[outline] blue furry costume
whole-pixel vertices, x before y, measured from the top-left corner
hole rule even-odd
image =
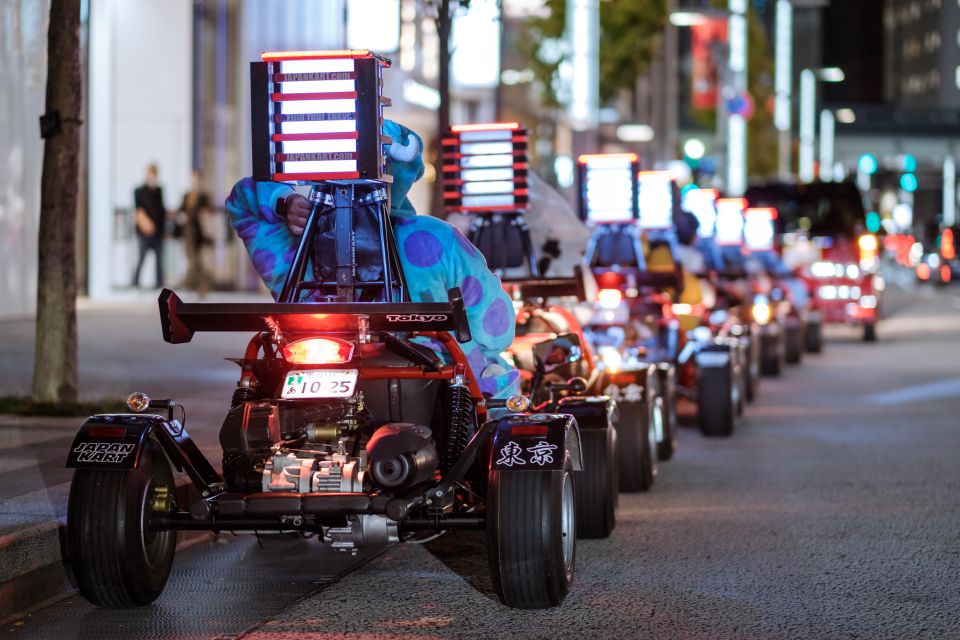
[[[407,196],[409,189],[423,174],[422,141],[413,131],[387,119],[383,132],[395,141],[389,149],[389,170],[394,180],[391,187],[391,213],[398,250],[412,302],[446,302],[448,288],[461,288],[473,339],[461,345],[484,393],[494,397],[504,397],[519,390],[519,374],[499,356],[514,341],[515,313],[509,296],[502,290],[500,279],[489,270],[482,255],[458,230],[441,220],[428,216],[418,216]],[[285,183],[255,182],[247,176],[237,183],[226,201],[231,224],[243,241],[257,271],[275,298],[279,296],[299,241],[273,207],[277,201],[294,193],[293,187]],[[449,362],[449,356],[438,342],[422,341]]]

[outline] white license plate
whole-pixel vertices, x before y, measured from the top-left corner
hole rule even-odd
[[[352,369],[348,370],[320,369],[292,371],[287,374],[281,397],[285,399],[318,398],[348,398],[353,395],[358,377],[358,370]]]

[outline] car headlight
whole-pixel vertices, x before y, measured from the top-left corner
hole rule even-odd
[[[811,265],[810,270],[812,275],[817,278],[831,278],[834,274],[834,264],[830,262],[826,262],[818,261],[820,262],[815,262]]]

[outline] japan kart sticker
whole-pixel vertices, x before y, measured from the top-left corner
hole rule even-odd
[[[517,465],[525,465],[526,461],[519,455],[524,451],[519,445],[511,441],[506,444],[501,450],[501,458],[495,463],[498,465],[504,465],[510,467]]]
[[[554,463],[553,453],[558,447],[554,444],[549,443],[544,441],[540,441],[535,445],[526,449],[526,451],[532,454],[529,463],[541,466],[548,464]]]
[[[73,449],[78,455],[76,461],[78,463],[91,462],[98,462],[120,464],[128,455],[134,451],[136,445],[131,443],[89,442],[83,442]]]

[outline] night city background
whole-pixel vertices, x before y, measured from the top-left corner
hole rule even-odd
[[[2,0],[0,21],[0,638],[353,638],[960,638],[960,260],[956,252],[960,131],[960,3],[949,0]]]

